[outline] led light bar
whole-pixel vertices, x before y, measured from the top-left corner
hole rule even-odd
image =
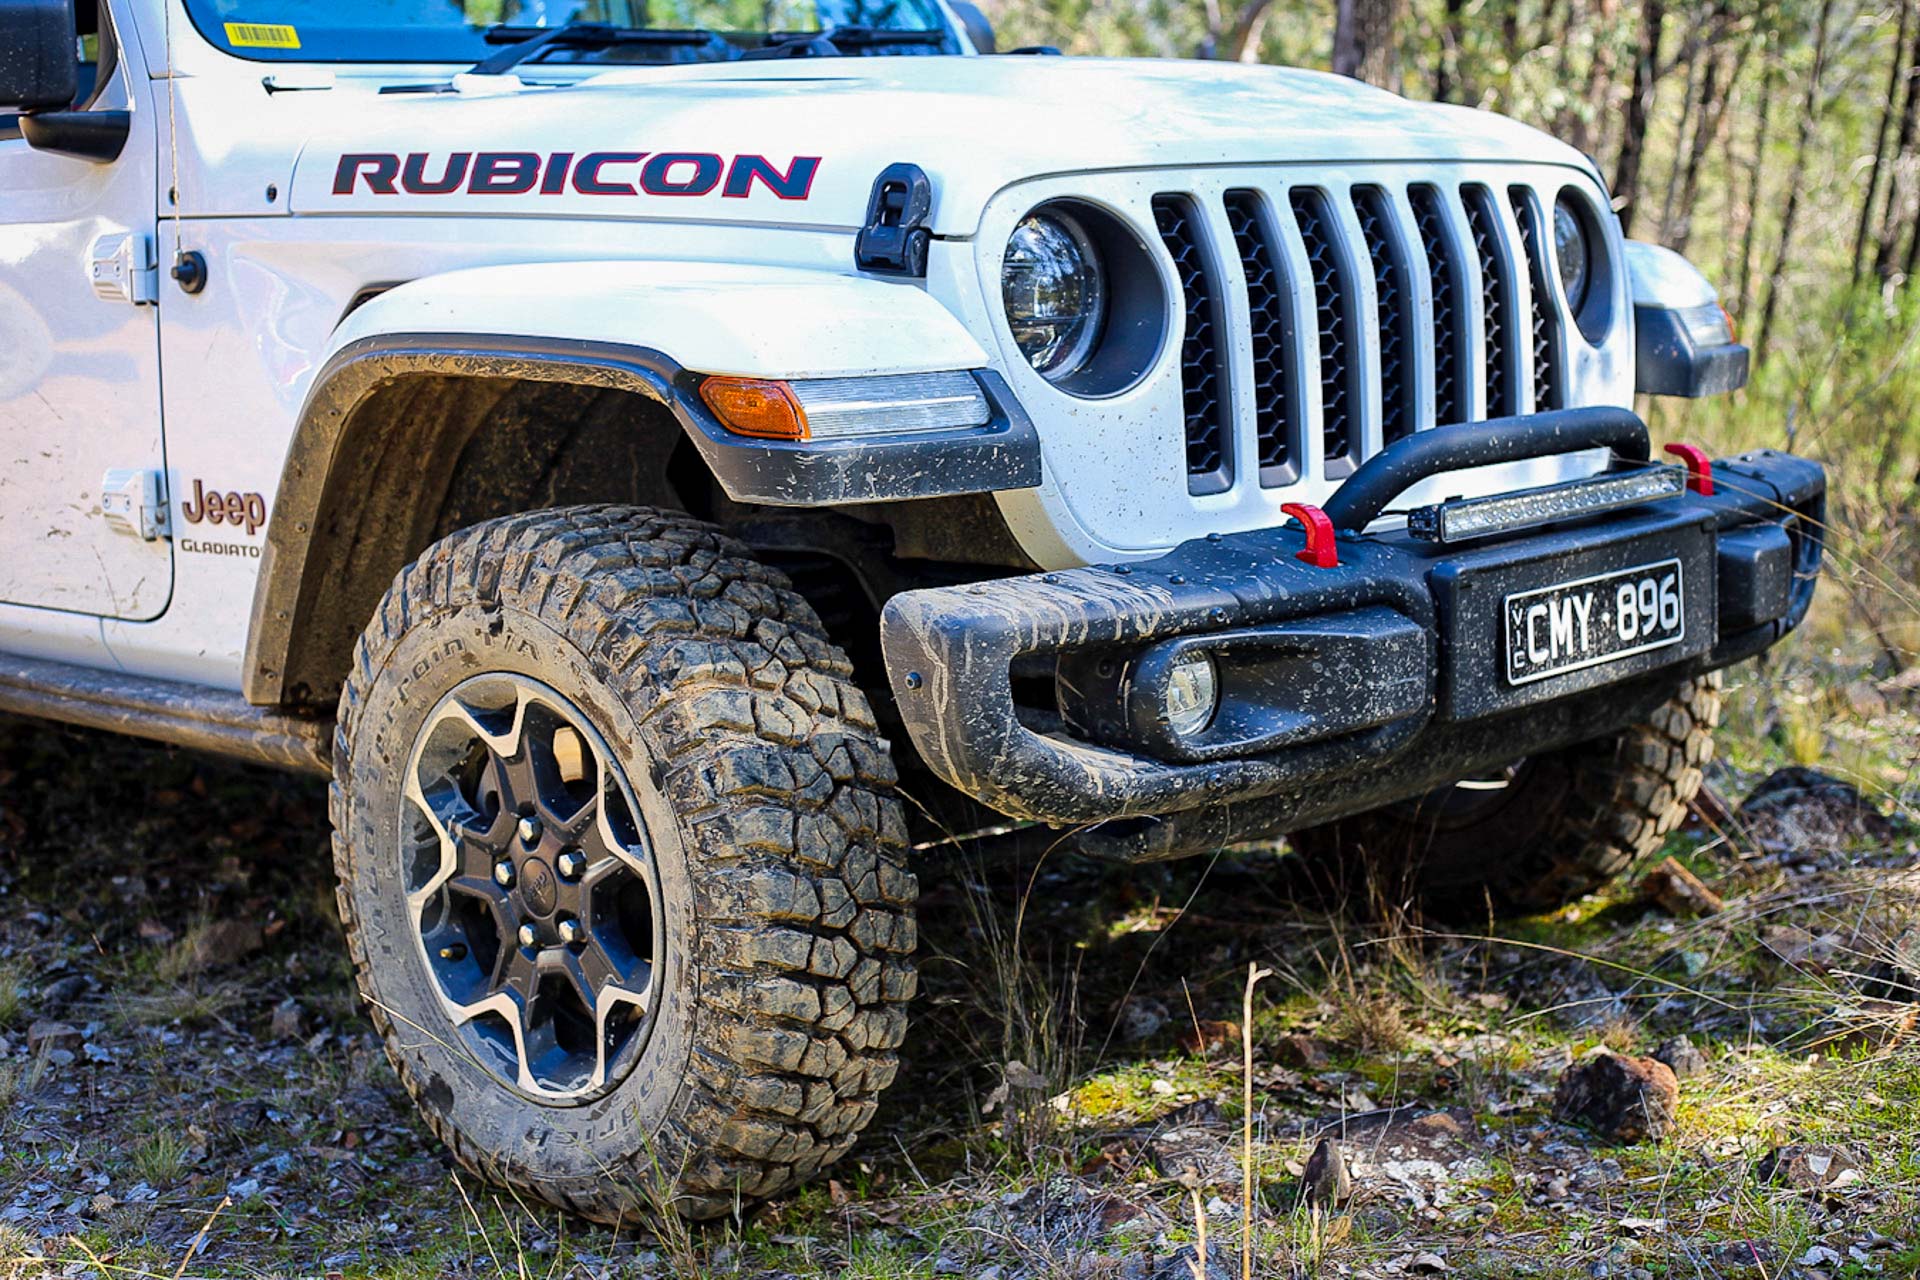
[[[1683,468],[1663,465],[1601,475],[1555,485],[1485,497],[1454,499],[1408,512],[1408,533],[1425,541],[1449,544],[1598,514],[1633,505],[1678,496],[1686,490],[1687,472]]]
[[[978,382],[970,372],[956,371],[923,374],[796,380],[787,384],[804,414],[809,438],[816,441],[981,427],[991,420],[991,410]]]

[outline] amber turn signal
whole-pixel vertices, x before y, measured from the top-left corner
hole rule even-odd
[[[705,379],[699,389],[701,398],[729,431],[746,436],[797,441],[809,439],[809,428],[805,412],[786,383],[773,380],[718,376]]]

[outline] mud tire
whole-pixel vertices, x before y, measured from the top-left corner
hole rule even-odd
[[[1437,794],[1422,801],[1391,806],[1290,836],[1316,884],[1364,911],[1409,901],[1438,918],[1468,919],[1553,911],[1607,885],[1652,852],[1684,820],[1689,802],[1699,793],[1720,713],[1722,680],[1717,673],[1689,680],[1645,721],[1615,734],[1529,759],[1496,803],[1450,818]]]
[[[360,990],[398,1075],[431,1127],[467,1171],[590,1219],[614,1224],[670,1209],[690,1218],[712,1218],[805,1181],[849,1150],[892,1078],[914,988],[915,880],[906,868],[905,829],[888,752],[846,657],[784,577],[714,528],[678,514],[599,505],[553,510],[483,523],[439,541],[399,575],[359,643],[340,703],[331,801],[339,906]],[[648,1043],[630,1075],[593,1102],[550,1106],[516,1092],[450,1046],[416,933],[397,898],[400,782],[414,733],[430,707],[462,678],[490,669],[532,676],[571,697],[620,758],[655,851],[669,969]]]

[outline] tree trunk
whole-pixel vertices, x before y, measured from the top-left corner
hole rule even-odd
[[[1332,62],[1332,71],[1384,88],[1397,89],[1399,80],[1396,34],[1405,17],[1406,0],[1338,0]]]
[[[1694,225],[1694,213],[1700,194],[1700,179],[1706,155],[1716,140],[1723,137],[1729,107],[1752,50],[1752,44],[1742,41],[1737,51],[1731,52],[1731,68],[1726,72],[1723,89],[1720,80],[1720,59],[1710,64],[1701,96],[1701,108],[1691,150],[1688,156],[1680,191],[1678,223],[1671,240],[1672,247],[1684,254],[1689,244]]]
[[[1594,11],[1595,48],[1589,66],[1586,94],[1586,110],[1576,146],[1590,153],[1603,153],[1609,137],[1616,66],[1614,32],[1619,13],[1619,0],[1597,0]],[[1597,132],[1588,123],[1589,119],[1600,123]]]
[[[1906,85],[1897,140],[1892,152],[1895,159],[1904,159],[1913,145],[1920,103],[1920,23],[1915,25],[1906,71]],[[1899,235],[1901,183],[1897,165],[1896,172],[1889,180],[1881,220],[1881,235],[1875,258],[1876,275],[1884,283],[1892,274]]]
[[[1739,311],[1744,314],[1752,303],[1752,265],[1755,253],[1759,203],[1767,147],[1769,143],[1772,107],[1778,88],[1781,68],[1770,37],[1762,52],[1765,63],[1755,134],[1754,152],[1749,164],[1749,181],[1739,264]]]
[[[1787,201],[1783,214],[1779,245],[1767,282],[1767,290],[1753,353],[1755,363],[1764,361],[1790,252],[1793,233],[1801,198],[1801,188],[1811,136],[1823,109],[1822,86],[1825,72],[1829,30],[1834,0],[1821,0],[1817,18],[1813,60],[1797,134],[1795,153],[1789,176]]]
[[[1214,55],[1216,59],[1240,62],[1257,62],[1261,31],[1271,8],[1272,0],[1249,0],[1235,17],[1234,24],[1216,44]]]
[[[1687,140],[1697,115],[1696,90],[1698,82],[1696,75],[1701,58],[1701,52],[1697,46],[1686,62],[1686,78],[1683,88],[1682,111],[1675,133],[1675,152],[1662,199],[1659,219],[1654,235],[1659,242],[1667,245],[1680,183],[1684,172]],[[1710,74],[1713,63],[1710,52],[1705,58]]]
[[[1630,234],[1639,194],[1639,182],[1644,152],[1645,135],[1655,100],[1659,54],[1665,15],[1665,0],[1642,0],[1642,28],[1625,116],[1625,122],[1613,187],[1623,233]]]
[[[1872,230],[1874,208],[1887,158],[1888,145],[1903,79],[1905,52],[1911,16],[1911,0],[1901,0],[1898,9],[1898,29],[1891,62],[1885,107],[1881,114],[1869,174],[1869,185],[1862,200],[1852,259],[1852,278],[1857,285],[1862,276],[1867,242]]]
[[[1465,79],[1461,51],[1465,34],[1464,19],[1466,0],[1445,0],[1441,42],[1434,86],[1434,98],[1441,102],[1473,102],[1477,96]]]

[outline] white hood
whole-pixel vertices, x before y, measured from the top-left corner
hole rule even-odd
[[[788,60],[622,69],[563,86],[522,86],[511,78],[481,82],[482,92],[336,95],[327,123],[302,150],[291,187],[294,214],[409,212],[643,217],[849,228],[861,225],[875,176],[890,163],[912,162],[927,172],[935,187],[934,230],[945,236],[970,236],[989,197],[1010,183],[1042,176],[1097,170],[1304,162],[1479,160],[1532,161],[1591,168],[1577,152],[1523,125],[1485,112],[1414,102],[1342,78],[1306,71],[1226,63],[1003,56]],[[633,194],[585,194],[563,179],[551,194],[410,193],[399,185],[386,195],[349,166],[350,192],[338,194],[343,157],[427,155],[420,172],[438,178],[451,156],[501,152],[550,158],[614,153],[628,158],[606,167],[609,177],[637,187]],[[724,182],[692,198],[638,191],[639,153],[717,156],[728,175],[741,157],[758,157],[784,175],[798,158],[818,158],[803,196],[781,197],[764,182],[743,183],[749,194],[726,198]],[[682,179],[700,172],[689,162],[673,172]]]

